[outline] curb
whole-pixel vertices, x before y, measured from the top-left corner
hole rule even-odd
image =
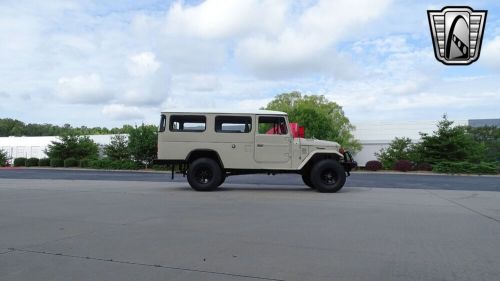
[[[20,170],[18,169],[31,170],[46,170],[67,171],[95,171],[116,172],[121,172],[126,173],[124,172],[149,173],[158,173],[162,174],[165,173],[169,173],[170,175],[171,171],[170,170],[166,171],[148,170],[125,170],[103,169],[99,169],[83,168],[79,168],[71,167],[73,168],[55,167],[13,167],[10,169],[15,169]]]
[[[488,177],[500,177],[500,175],[484,174],[445,174],[441,173],[425,172],[426,171],[418,172],[414,172],[416,171],[410,172],[391,171],[387,171],[383,170],[385,171],[351,171],[351,174],[373,174],[404,175],[411,175],[432,176],[467,176]]]

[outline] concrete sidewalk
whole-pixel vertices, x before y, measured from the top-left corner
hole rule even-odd
[[[336,194],[320,194],[298,186],[287,186],[228,184],[218,192],[205,193],[193,192],[185,183],[43,180],[0,179],[0,280],[279,280],[498,280],[500,276],[500,192],[347,188]]]

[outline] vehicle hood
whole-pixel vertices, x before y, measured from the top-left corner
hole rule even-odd
[[[337,150],[341,147],[340,146],[337,142],[321,140],[313,139],[307,139],[301,138],[300,141],[301,145],[309,146],[326,149],[333,149]]]

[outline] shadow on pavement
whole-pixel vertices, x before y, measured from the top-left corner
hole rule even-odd
[[[228,185],[223,185],[218,188],[214,191],[209,191],[209,193],[218,192],[231,192],[244,191],[267,192],[288,192],[311,193],[317,193],[316,191],[308,187],[296,185],[297,186],[283,186],[261,185],[254,185],[256,184],[241,186],[235,186],[230,184]],[[166,191],[173,191],[171,190],[180,191],[198,192],[193,190],[190,186],[186,184],[186,186],[180,186],[161,188]],[[366,191],[372,188],[364,188],[360,189],[358,188],[354,189],[349,187],[345,187],[336,193],[330,193],[333,194],[347,193],[354,192]],[[330,194],[328,193],[321,193],[324,194]]]

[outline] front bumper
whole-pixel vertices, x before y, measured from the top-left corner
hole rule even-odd
[[[358,166],[357,162],[353,159],[352,155],[349,151],[345,151],[343,154],[343,160],[341,163],[345,170],[348,176],[349,174],[350,176],[350,171]]]

